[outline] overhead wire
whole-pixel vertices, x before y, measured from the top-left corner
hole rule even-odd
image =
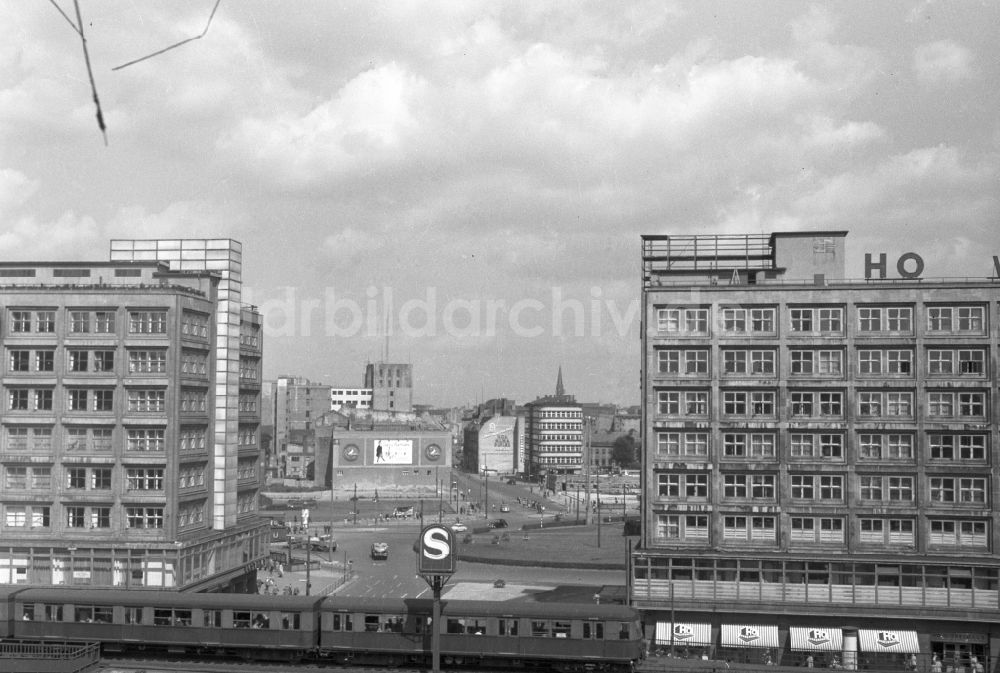
[[[207,33],[221,1],[222,0],[216,0],[206,25],[201,34],[188,38],[157,51],[142,57],[112,68],[113,72],[141,62],[164,53],[188,43],[202,38]]]

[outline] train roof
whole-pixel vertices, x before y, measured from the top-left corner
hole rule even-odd
[[[161,591],[105,590],[59,588],[36,588],[22,590],[15,599],[23,603],[54,603],[88,605],[152,606],[158,608],[242,609],[263,611],[267,610],[296,611],[311,610],[323,600],[323,596],[272,596],[236,593],[192,593]]]

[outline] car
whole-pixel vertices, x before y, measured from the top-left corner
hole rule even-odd
[[[499,518],[501,519],[494,519],[489,522],[489,528],[494,529],[503,528],[507,528],[508,524],[505,519]]]
[[[372,560],[388,560],[389,546],[386,542],[374,542],[371,546],[371,556]]]
[[[467,525],[461,522],[454,522],[450,527],[452,531],[457,533],[469,531]]]
[[[395,508],[392,514],[392,518],[412,518],[414,515],[414,506],[401,506]]]
[[[500,507],[500,512],[505,513],[510,512],[510,507],[507,503],[502,503]]]
[[[507,585],[504,579],[501,578],[494,581],[493,586],[496,588],[503,588]]]

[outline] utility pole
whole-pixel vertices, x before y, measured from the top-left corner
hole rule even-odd
[[[601,514],[600,491],[599,478],[600,480],[600,472],[597,476],[596,511],[597,515],[597,547],[601,549]]]
[[[357,485],[355,481],[354,487],[352,503],[353,519],[353,523],[356,527],[357,523],[357,516],[358,512],[357,509],[358,505],[357,496]]]
[[[584,457],[585,489],[586,500],[585,509],[585,525],[590,525],[591,521],[591,513],[592,509],[590,504],[591,482],[591,471],[590,467],[591,447],[591,421],[590,417],[584,417],[584,432],[585,436]]]

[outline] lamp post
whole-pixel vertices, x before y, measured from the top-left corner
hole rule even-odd
[[[489,499],[488,488],[488,468],[484,463],[484,518],[488,519],[489,515],[489,504],[488,497]]]

